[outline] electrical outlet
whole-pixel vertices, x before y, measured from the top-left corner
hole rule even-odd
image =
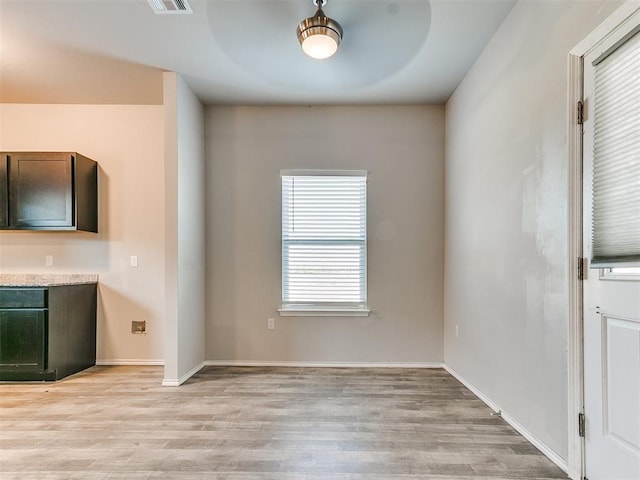
[[[130,258],[130,266],[133,267],[138,267],[138,256],[136,255],[132,255]]]
[[[131,333],[134,334],[146,334],[146,321],[132,321],[131,324]]]
[[[45,266],[49,267],[53,266],[53,256],[51,255],[46,255],[45,258]]]
[[[459,327],[457,324],[455,327],[455,335],[458,339],[459,335]]]
[[[270,329],[275,329],[275,319],[273,318],[268,318],[267,321],[267,328]]]

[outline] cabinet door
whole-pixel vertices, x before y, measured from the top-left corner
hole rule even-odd
[[[43,371],[46,367],[46,309],[28,309],[12,310],[0,310],[0,370],[9,371]]]
[[[8,156],[3,153],[0,156],[0,227],[8,227],[8,172],[7,165],[8,167]]]
[[[62,153],[11,153],[9,160],[9,212],[12,226],[18,228],[72,227],[74,218],[73,173],[73,166],[72,155]]]

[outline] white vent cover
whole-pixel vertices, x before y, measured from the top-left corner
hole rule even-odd
[[[189,14],[194,13],[186,0],[147,0],[153,10],[157,14]]]

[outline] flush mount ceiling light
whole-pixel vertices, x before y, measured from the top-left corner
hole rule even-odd
[[[325,59],[331,57],[337,50],[342,38],[343,32],[342,28],[338,22],[326,16],[321,8],[327,3],[327,0],[311,0],[318,8],[314,16],[305,19],[297,26],[297,36],[304,52],[309,56],[315,59]]]

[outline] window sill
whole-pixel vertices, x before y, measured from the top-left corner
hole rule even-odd
[[[282,306],[278,310],[281,317],[288,316],[305,317],[303,316],[342,317],[359,316],[357,317],[369,316],[370,312],[370,309],[365,307],[346,307],[330,306],[308,305],[297,305],[293,306]]]

